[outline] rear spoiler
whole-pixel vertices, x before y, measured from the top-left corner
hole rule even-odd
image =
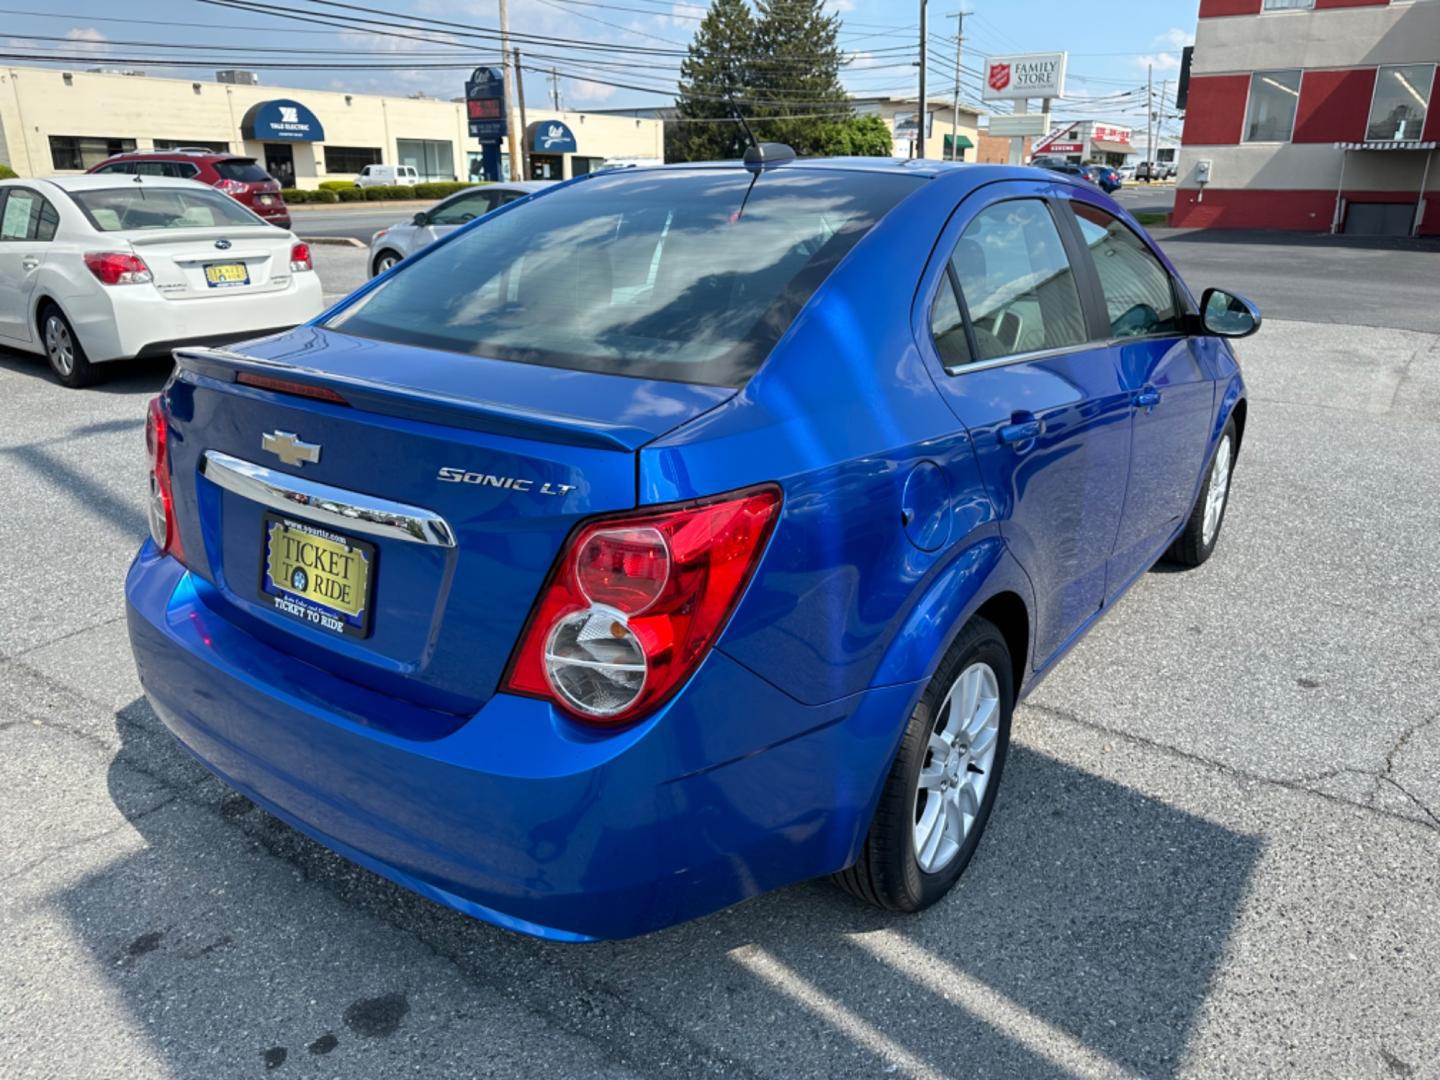
[[[491,433],[553,443],[633,452],[656,437],[653,433],[639,427],[553,413],[478,398],[444,395],[391,382],[357,377],[286,362],[267,359],[225,349],[190,346],[176,349],[173,354],[181,378],[186,373],[225,383],[236,383],[238,374],[246,371],[272,379],[281,379],[307,387],[338,393],[347,405],[373,413]]]

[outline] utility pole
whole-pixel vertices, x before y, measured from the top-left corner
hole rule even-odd
[[[520,50],[516,46],[513,50],[514,68],[516,75],[517,97],[520,113],[520,122],[522,132],[528,131],[528,127],[523,84],[523,71]],[[529,145],[522,140],[522,149],[523,177],[528,179],[531,175]]]
[[[919,41],[920,49],[919,72],[918,130],[915,144],[916,148],[913,156],[922,159],[926,157],[925,148],[927,110],[927,89],[926,84],[927,62],[927,0],[920,0],[919,31]]]
[[[552,67],[550,75],[552,104],[555,111],[562,111],[562,105],[560,83],[557,69]]]
[[[1168,91],[1168,78],[1162,81],[1162,89],[1159,98],[1156,125],[1156,140],[1158,144],[1164,137],[1163,127],[1166,116],[1166,102]]]
[[[957,18],[955,58],[955,75],[952,102],[952,124],[950,160],[957,160],[961,157],[958,146],[958,114],[960,98],[960,74],[963,39],[963,19],[974,12],[960,11],[946,17]]]
[[[501,52],[505,86],[509,160],[509,180],[514,181],[521,179],[517,134],[511,116],[510,102],[514,100],[514,85],[513,76],[519,73],[512,73],[508,28],[508,11],[507,0],[498,0],[498,10],[501,38]]]
[[[1147,167],[1146,171],[1147,183],[1153,181],[1154,164],[1155,160],[1154,143],[1152,132],[1154,115],[1153,86],[1153,64],[1148,64],[1147,69],[1147,142],[1146,157]]]

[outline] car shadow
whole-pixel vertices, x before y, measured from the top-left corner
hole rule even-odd
[[[545,1071],[573,1075],[575,1038],[617,1066],[647,1075],[690,1075],[707,1070],[742,1075],[1064,1076],[1095,1073],[1173,1076],[1185,1057],[1263,847],[1260,837],[1234,832],[1017,743],[997,810],[975,860],[951,896],[925,913],[911,917],[873,910],[824,882],[803,884],[640,939],[566,947],[529,939],[458,915],[350,864],[223,787],[183,751],[141,698],[115,714],[121,744],[107,771],[110,799],[144,839],[138,849],[48,898],[148,1037],[165,1071],[180,1075],[250,1074],[307,1046],[339,1047],[327,1066],[356,1076],[377,1035],[352,1021],[356,1009],[380,1008],[416,1047],[439,1045],[461,1062],[486,1060],[538,1017],[559,1033]],[[498,995],[503,1004],[464,1024],[419,1007],[436,980],[435,963],[476,995]],[[406,942],[408,961],[396,963],[382,950],[380,933]],[[157,806],[157,785],[171,794]]]
[[[168,378],[174,367],[173,360],[167,357],[114,361],[99,366],[100,378],[94,385],[74,393],[98,393],[128,395],[152,395],[158,392]],[[0,347],[0,371],[8,371],[49,381],[59,387],[45,357],[39,355],[13,351]]]

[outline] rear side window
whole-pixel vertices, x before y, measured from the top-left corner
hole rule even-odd
[[[248,159],[230,159],[215,162],[213,167],[221,178],[242,182],[253,183],[270,181],[271,177],[254,160]]]
[[[573,187],[557,190],[484,221],[418,258],[329,321],[329,326],[358,336],[555,367],[739,387],[753,374],[800,308],[839,261],[885,212],[923,181],[901,175],[795,168],[754,176],[740,167],[600,174]]]
[[[950,259],[972,321],[978,361],[1083,344],[1088,338],[1077,286],[1057,226],[1047,206],[1037,199],[1020,199],[998,203],[980,211],[965,229]]]
[[[1098,208],[1077,201],[1070,203],[1098,274],[1112,335],[1117,338],[1183,332],[1183,322],[1169,274],[1141,239],[1117,218]]]
[[[494,192],[477,191],[467,193],[437,209],[431,216],[431,223],[439,225],[456,225],[465,223],[488,212],[494,205]]]
[[[150,187],[135,184],[126,188],[74,191],[69,193],[94,226],[101,232],[202,227],[269,226],[234,200],[202,187]]]
[[[58,226],[58,215],[52,205],[43,197],[36,192],[21,188],[12,188],[0,194],[3,198],[3,207],[0,211],[0,241],[48,241],[52,239]]]

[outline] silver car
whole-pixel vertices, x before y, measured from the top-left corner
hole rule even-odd
[[[370,243],[370,275],[375,276],[388,270],[398,262],[462,225],[495,209],[551,185],[554,181],[519,181],[488,184],[461,191],[443,200],[428,210],[417,212],[411,221],[394,224],[375,233]]]

